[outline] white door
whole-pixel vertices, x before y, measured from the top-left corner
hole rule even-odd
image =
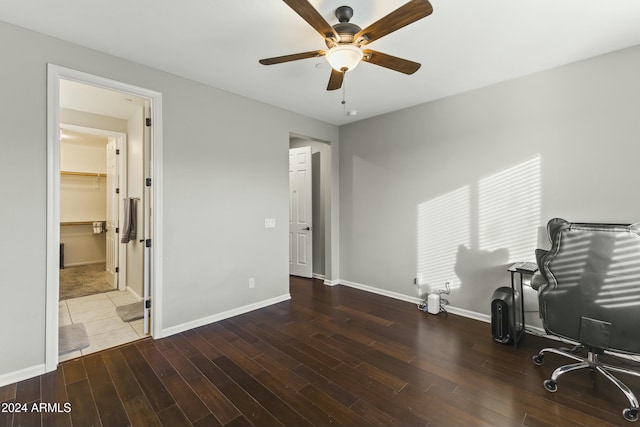
[[[143,173],[145,178],[143,204],[144,231],[145,245],[143,260],[144,265],[143,268],[143,289],[144,313],[143,330],[144,334],[149,334],[150,330],[151,302],[151,276],[152,267],[151,263],[152,233],[152,212],[151,208],[152,202],[151,179],[152,173],[151,152],[152,148],[151,137],[151,112],[150,103],[146,100],[144,108],[144,115],[145,123],[143,126],[143,136],[144,140],[143,153],[144,164],[143,169]]]
[[[300,148],[290,149],[289,160],[290,204],[289,243],[289,252],[290,274],[293,275],[312,278],[312,178],[311,147],[305,147]]]
[[[117,147],[117,138],[110,137],[106,146],[107,172],[107,189],[106,204],[107,208],[106,217],[106,271],[107,280],[113,288],[118,288],[118,252],[119,246],[117,230],[119,221],[119,194],[116,192],[119,187],[119,183]]]

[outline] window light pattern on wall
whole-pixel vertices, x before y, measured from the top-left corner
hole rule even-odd
[[[541,218],[541,158],[537,155],[529,159],[485,177],[469,185],[417,205],[417,276],[419,283],[431,290],[441,289],[448,280],[453,288],[460,287],[460,280],[456,273],[456,267],[465,270],[480,268],[475,264],[455,266],[457,262],[467,263],[467,260],[457,260],[461,248],[489,253],[499,250],[509,253],[509,260],[500,257],[499,265],[482,265],[483,270],[494,267],[505,267],[507,263],[519,261],[533,261]]]
[[[433,290],[443,288],[446,281],[450,281],[452,287],[458,286],[459,282],[454,272],[454,268],[459,245],[470,245],[470,188],[466,186],[418,205],[417,220],[417,271],[422,283],[427,285]]]
[[[637,237],[632,238],[631,234],[628,236],[620,236],[616,239],[613,260],[597,296],[596,304],[602,304],[603,307],[609,309],[627,307],[636,307],[640,306],[640,294],[637,292],[640,287],[640,266],[637,257],[639,243]]]
[[[478,184],[478,241],[480,250],[508,249],[510,256],[509,262],[526,261],[534,261],[534,253],[537,243],[537,234],[540,223],[541,205],[541,167],[540,156],[538,155],[531,159],[481,179]]]

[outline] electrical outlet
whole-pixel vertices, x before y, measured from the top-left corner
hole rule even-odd
[[[250,289],[255,287],[255,278],[251,277],[249,279],[249,287]]]
[[[275,218],[266,218],[265,221],[265,228],[275,228],[276,224],[275,222]]]
[[[423,277],[422,273],[417,273],[416,282],[417,285],[422,285],[423,283]]]

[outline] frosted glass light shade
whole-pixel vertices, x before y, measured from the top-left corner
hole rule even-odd
[[[354,69],[363,58],[363,54],[361,50],[355,46],[351,45],[337,45],[330,49],[325,56],[332,68],[338,71],[342,71],[346,68],[349,71]]]

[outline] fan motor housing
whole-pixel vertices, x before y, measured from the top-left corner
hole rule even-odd
[[[346,22],[342,22],[333,26],[333,27],[340,38],[338,43],[351,43],[354,41],[354,37],[361,29],[360,27],[354,24]]]
[[[335,15],[339,22],[339,23],[332,26],[341,39],[337,40],[339,44],[354,43],[354,35],[358,33],[361,29],[360,27],[349,22],[353,15],[353,9],[348,6],[340,6],[335,11]],[[333,47],[328,43],[327,43],[328,47]]]

